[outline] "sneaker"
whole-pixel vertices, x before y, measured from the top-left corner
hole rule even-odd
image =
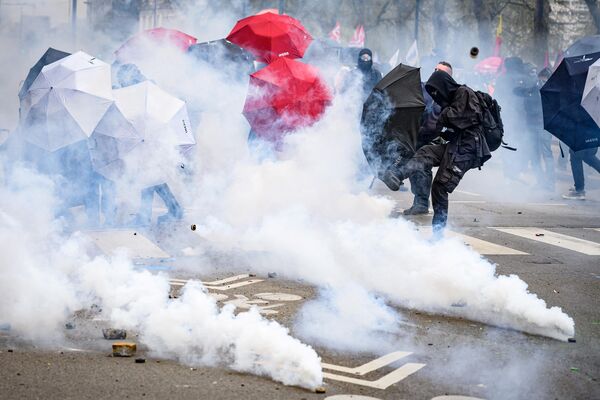
[[[428,207],[424,206],[418,206],[414,205],[411,207],[403,211],[403,215],[422,215],[430,213]]]
[[[381,179],[391,191],[398,191],[400,188],[402,184],[402,180],[392,172],[391,172],[389,168],[388,171],[387,169],[381,178]]]
[[[568,193],[562,195],[562,198],[572,200],[585,200],[585,190],[581,190],[579,191],[572,188],[573,189],[569,189]]]

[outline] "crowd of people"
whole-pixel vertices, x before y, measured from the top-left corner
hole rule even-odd
[[[451,64],[447,61],[439,61],[433,71],[421,70],[421,77],[427,81],[423,83],[423,96],[426,107],[421,119],[416,150],[410,158],[400,155],[396,161],[388,164],[384,171],[374,171],[392,192],[399,190],[406,179],[410,180],[414,200],[412,206],[404,211],[405,215],[427,214],[429,210],[429,194],[433,208],[433,229],[440,233],[446,225],[448,216],[448,194],[453,192],[468,169],[480,168],[493,156],[486,140],[484,115],[487,107],[481,93],[455,81]],[[542,105],[540,90],[553,73],[549,67],[536,69],[533,65],[524,63],[519,57],[507,57],[504,62],[504,72],[481,88],[490,91],[501,105],[505,136],[519,151],[519,155],[503,157],[503,170],[507,179],[524,183],[521,179],[521,174],[531,168],[536,180],[536,190],[554,194],[556,163],[552,149],[553,136],[544,129]],[[579,151],[568,150],[574,187],[561,196],[566,199],[585,200],[585,192],[583,162],[600,173],[600,160],[596,155],[598,147]],[[363,72],[363,91],[367,93],[377,84],[372,79],[372,73]],[[356,71],[365,71],[361,55],[371,55],[370,50],[366,49],[360,53]],[[439,167],[435,177],[431,176],[433,167]],[[565,145],[560,143],[563,158]],[[510,150],[517,150],[504,145]]]
[[[413,205],[404,211],[405,215],[428,214],[431,196],[434,232],[442,232],[448,221],[448,198],[468,170],[482,167],[492,156],[498,145],[491,146],[487,134],[489,121],[484,118],[489,112],[489,105],[482,91],[489,92],[502,107],[500,124],[504,123],[505,139],[518,149],[519,156],[503,156],[503,172],[508,179],[519,182],[523,172],[530,168],[535,176],[537,190],[554,193],[556,161],[552,149],[553,136],[544,129],[540,90],[553,73],[549,67],[537,68],[516,57],[509,57],[504,60],[503,72],[485,82],[469,86],[457,82],[451,60],[439,60],[432,69],[429,60],[420,72],[422,99],[424,110],[420,118],[416,142],[408,153],[404,152],[393,160],[373,166],[372,155],[365,154],[375,174],[393,191],[401,190],[406,180],[410,181],[410,188],[414,196]],[[89,220],[98,223],[101,205],[108,225],[115,221],[114,184],[93,171],[92,166],[79,161],[77,169],[58,161],[64,168],[65,181],[72,185],[94,188],[84,192],[77,201],[86,205]],[[360,102],[365,103],[374,89],[382,80],[383,74],[375,65],[372,51],[366,47],[357,51],[356,66],[345,70],[344,76],[335,83],[335,90],[338,95],[358,88]],[[158,222],[180,220],[184,211],[166,183],[142,189],[139,211],[131,223],[138,225],[150,225],[153,199],[155,192],[163,200],[169,211]],[[576,151],[564,151],[570,159],[574,187],[562,196],[567,199],[585,200],[584,162],[600,173],[600,159],[596,156],[597,148]],[[133,85],[148,80],[135,64],[117,64],[113,65],[113,90]],[[251,129],[249,138],[251,143],[257,138]],[[71,171],[78,171],[77,176],[69,177]],[[438,167],[435,177],[431,170]]]

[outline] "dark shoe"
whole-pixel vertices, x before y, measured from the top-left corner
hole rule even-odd
[[[429,211],[428,207],[424,206],[417,206],[413,205],[412,207],[403,211],[403,215],[424,215],[429,213]]]
[[[585,200],[585,190],[581,190],[579,191],[573,188],[566,192],[568,193],[562,195],[562,198],[572,200]]]
[[[391,191],[398,191],[400,188],[402,184],[402,180],[389,169],[384,172],[384,173],[381,179]]]

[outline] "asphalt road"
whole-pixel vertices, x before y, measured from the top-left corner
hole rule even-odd
[[[134,359],[108,357],[111,343],[101,338],[100,327],[85,322],[69,333],[70,343],[51,350],[38,348],[19,341],[8,332],[0,332],[0,399],[101,399],[105,398],[256,399],[323,399],[337,395],[369,396],[376,399],[431,399],[441,396],[467,396],[490,399],[600,399],[600,255],[590,254],[600,242],[600,180],[593,176],[588,181],[588,201],[565,201],[558,196],[569,186],[568,176],[562,174],[556,193],[535,193],[515,185],[495,188],[481,184],[476,172],[468,177],[451,198],[451,231],[464,235],[468,244],[473,238],[524,254],[488,254],[484,256],[497,264],[498,274],[518,274],[550,306],[561,306],[576,322],[576,343],[566,343],[460,319],[443,317],[401,309],[405,324],[402,338],[390,338],[390,343],[383,343],[379,353],[354,354],[314,347],[327,365],[325,383],[327,394],[318,394],[299,388],[285,386],[267,379],[215,367],[191,367],[150,357],[142,346],[137,357],[146,357],[145,364],[135,364]],[[315,296],[314,288],[304,283],[263,276],[246,276],[228,284],[257,280],[261,281],[218,292],[231,300],[239,296],[255,300],[258,293],[272,292],[293,294],[300,297],[270,310],[277,311],[269,316],[292,328],[296,312],[304,301]],[[582,247],[576,247],[562,236],[560,244],[543,243],[542,238],[551,239],[552,232],[587,241]],[[234,275],[251,273],[249,269],[227,270],[222,268],[202,280],[221,279]],[[531,233],[544,229],[545,236],[526,237],[500,230],[508,228],[532,228]],[[398,202],[398,211],[410,205],[410,193],[391,194]],[[359,367],[386,354],[388,358],[371,370]],[[413,218],[414,223],[428,226],[431,215]],[[337,366],[358,368],[351,372],[340,371]],[[390,196],[378,183],[373,190]],[[483,248],[481,242],[471,242],[475,250]],[[161,247],[174,245],[166,239]],[[183,274],[177,278],[191,278]]]

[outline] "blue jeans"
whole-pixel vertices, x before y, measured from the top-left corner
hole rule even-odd
[[[583,191],[585,188],[585,182],[583,166],[583,161],[600,173],[600,160],[596,156],[597,148],[592,148],[574,152],[569,149],[571,166],[574,181],[575,191]]]

